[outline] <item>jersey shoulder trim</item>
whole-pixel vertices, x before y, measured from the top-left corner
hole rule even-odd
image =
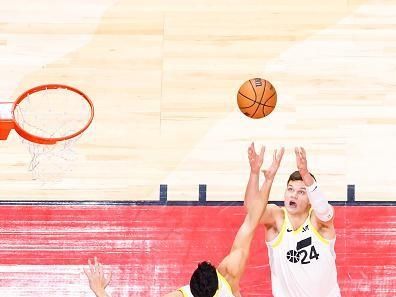
[[[285,231],[286,233],[287,222],[288,222],[286,210],[283,206],[282,209],[284,213],[284,220],[281,229],[280,233],[271,241],[267,243],[273,248],[275,248],[280,245],[284,236]]]
[[[183,295],[185,297],[189,297],[188,293],[186,292],[185,287],[182,287],[180,288],[176,291],[180,291]]]
[[[232,293],[232,289],[230,285],[226,279],[216,270],[219,281],[226,286],[230,293]]]

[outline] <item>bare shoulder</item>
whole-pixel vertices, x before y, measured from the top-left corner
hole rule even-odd
[[[264,221],[264,225],[266,230],[265,235],[265,237],[266,241],[270,241],[277,237],[280,232],[281,232],[285,217],[285,216],[284,212],[282,208],[274,204],[271,204],[266,206],[269,213]]]
[[[268,207],[272,210],[271,211],[276,218],[279,217],[283,218],[284,214],[283,210],[281,209],[283,208],[275,204],[270,204],[266,207]]]
[[[183,293],[179,291],[174,291],[172,292],[167,294],[162,297],[183,297]]]
[[[269,228],[276,227],[278,224],[279,220],[283,220],[283,213],[282,208],[278,206],[275,204],[268,204],[266,207],[265,211],[260,221],[260,223],[265,225],[267,229]]]

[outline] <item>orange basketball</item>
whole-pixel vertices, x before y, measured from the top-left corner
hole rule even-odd
[[[243,83],[240,88],[237,95],[237,101],[239,108],[243,114],[251,118],[256,119],[262,118],[270,114],[274,109],[276,105],[277,101],[277,94],[275,89],[272,84],[268,81],[264,79],[258,78],[253,78]]]

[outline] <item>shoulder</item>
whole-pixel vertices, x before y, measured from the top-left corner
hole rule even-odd
[[[283,208],[278,206],[275,204],[268,204],[264,213],[261,219],[260,223],[265,225],[267,228],[273,228],[277,226],[283,222],[284,218],[284,212]]]
[[[283,219],[284,217],[284,208],[279,206],[275,204],[269,204],[268,207],[270,207],[272,213],[276,219]]]
[[[264,225],[266,230],[266,241],[270,241],[274,239],[281,231],[285,220],[285,211],[283,207],[280,207],[274,204],[268,204],[265,212],[261,219],[260,223]]]

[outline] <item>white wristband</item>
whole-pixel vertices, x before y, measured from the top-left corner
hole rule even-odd
[[[320,190],[319,186],[315,181],[311,186],[307,187],[307,191],[308,197],[316,216],[322,221],[325,222],[331,220],[334,214],[333,207],[329,204],[327,199]]]
[[[314,181],[312,185],[307,187],[307,190],[312,193],[313,192],[318,188],[318,185],[316,181]]]

